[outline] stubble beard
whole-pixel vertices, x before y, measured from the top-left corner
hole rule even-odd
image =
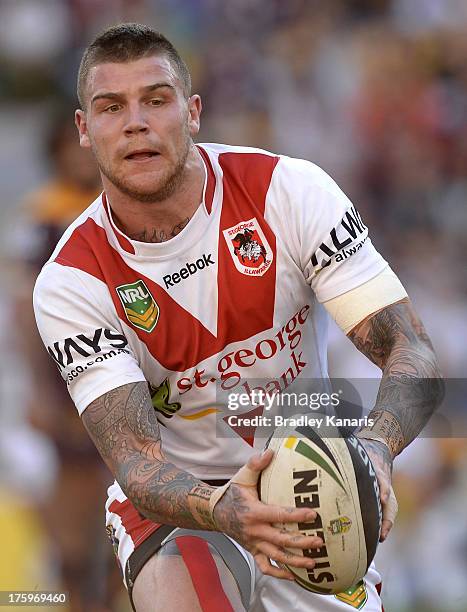
[[[105,177],[121,192],[127,196],[139,202],[146,203],[151,203],[160,202],[165,200],[175,193],[182,181],[184,175],[186,162],[190,149],[191,137],[187,136],[184,149],[174,169],[165,179],[162,184],[155,191],[140,190],[129,185],[113,173],[110,168],[106,167],[97,156],[95,151],[96,159],[100,170]]]

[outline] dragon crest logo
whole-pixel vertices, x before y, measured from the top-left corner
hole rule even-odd
[[[273,259],[273,253],[261,228],[256,218],[253,218],[247,221],[243,221],[223,231],[224,237],[226,241],[233,260],[238,271],[248,276],[262,276],[269,268]]]

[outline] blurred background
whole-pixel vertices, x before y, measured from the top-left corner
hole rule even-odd
[[[0,370],[0,589],[65,589],[71,593],[70,612],[128,612],[129,608],[104,530],[104,502],[110,477],[87,438],[55,368],[37,338],[30,301],[33,281],[63,230],[99,192],[99,179],[91,157],[79,148],[73,125],[76,71],[84,47],[102,28],[123,21],[141,21],[160,29],[176,45],[192,71],[194,89],[205,102],[199,140],[256,146],[310,160],[327,170],[353,200],[370,229],[372,240],[404,282],[435,344],[446,378],[465,378],[467,366],[467,0],[119,0],[0,0],[0,343],[3,348]],[[389,541],[378,549],[378,562],[382,575],[386,612],[458,612],[467,610],[467,446],[465,438],[419,439],[396,462],[394,479],[401,510]],[[331,328],[330,371],[333,376],[372,377],[379,374],[335,328]]]

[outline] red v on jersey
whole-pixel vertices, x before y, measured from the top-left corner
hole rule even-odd
[[[224,192],[218,244],[218,329],[217,333],[220,350],[229,343],[245,339],[272,327],[274,314],[276,271],[276,242],[274,234],[264,219],[265,200],[267,192],[278,158],[259,154],[244,154],[227,153],[219,155],[219,162],[223,171],[223,184]],[[238,272],[228,245],[222,234],[224,230],[252,217],[256,218],[273,252],[272,264],[263,276],[246,276]]]
[[[131,268],[109,242],[105,229],[89,218],[74,231],[55,259],[57,263],[79,269],[99,279],[108,286],[115,308],[121,320],[129,324],[124,309],[115,287],[143,280],[159,307],[159,320],[151,333],[131,327],[156,360],[167,370],[183,372],[210,356],[220,352],[228,344],[248,338],[272,327],[274,314],[276,271],[276,247],[275,236],[264,218],[265,200],[274,169],[278,161],[278,157],[257,153],[224,153],[218,156],[223,173],[223,198],[218,237],[218,299],[217,336],[213,335],[201,322],[173,299],[166,290],[142,273]],[[272,260],[263,275],[248,276],[239,272],[235,264],[233,248],[224,238],[223,231],[247,221],[254,218],[272,253]]]

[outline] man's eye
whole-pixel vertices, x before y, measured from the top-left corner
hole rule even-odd
[[[113,113],[117,112],[120,108],[121,107],[117,104],[113,104],[105,108],[105,112]]]
[[[161,106],[163,104],[163,100],[161,99],[152,99],[149,101],[150,105],[155,106]]]

